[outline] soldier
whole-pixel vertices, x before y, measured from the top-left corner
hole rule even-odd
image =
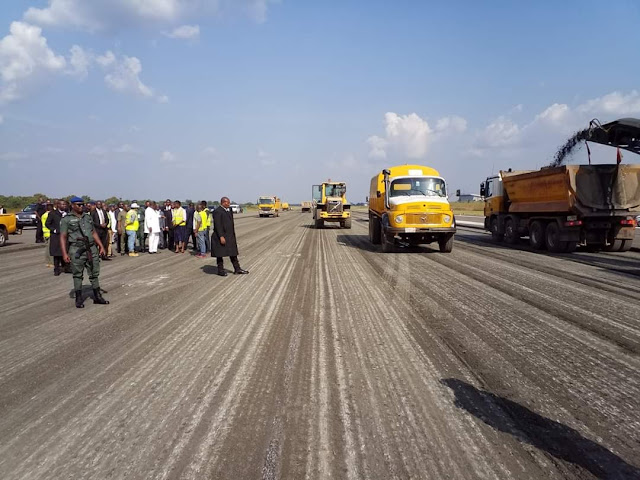
[[[60,244],[64,261],[71,263],[75,294],[75,303],[77,308],[84,308],[82,292],[84,269],[87,268],[94,295],[94,304],[110,304],[101,295],[98,277],[100,272],[100,256],[105,254],[104,248],[94,228],[91,216],[83,211],[84,203],[81,197],[72,197],[70,201],[72,205],[72,213],[64,217],[60,223]],[[67,241],[70,245],[67,252]]]

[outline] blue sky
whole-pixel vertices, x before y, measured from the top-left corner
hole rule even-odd
[[[401,163],[415,163],[438,167],[450,188],[473,192],[487,175],[502,168],[536,169],[550,162],[557,147],[574,131],[595,117],[605,121],[631,116],[640,117],[639,3],[629,0],[606,2],[492,2],[193,0],[17,0],[4,2],[0,17],[0,153],[0,191],[4,194],[86,194],[95,197],[216,199],[225,194],[237,201],[254,201],[260,194],[274,193],[294,203],[310,198],[310,186],[326,178],[347,180],[351,202],[364,201],[370,179],[380,168]],[[614,162],[616,152],[595,148],[596,161]],[[636,155],[626,153],[625,162],[640,163]],[[585,162],[585,155],[580,151],[571,161]]]

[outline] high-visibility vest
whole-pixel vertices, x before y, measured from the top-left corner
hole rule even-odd
[[[206,211],[202,210],[204,211],[198,212],[200,216],[201,221],[200,223],[200,227],[198,231],[205,231],[207,227],[207,215]]]
[[[50,229],[46,227],[46,221],[50,212],[46,211],[41,217],[41,221],[43,233],[44,238],[50,238]]]
[[[126,219],[126,225],[125,230],[132,231],[137,231],[139,227],[138,215],[137,214],[136,210],[132,209],[127,212]]]
[[[186,219],[183,217],[184,209],[180,208],[173,210],[173,221],[175,226],[184,226],[186,223]]]

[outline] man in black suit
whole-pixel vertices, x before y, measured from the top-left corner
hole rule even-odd
[[[233,214],[230,208],[230,201],[228,197],[223,197],[220,202],[220,206],[214,211],[213,215],[214,231],[212,235],[211,242],[212,247],[211,256],[217,258],[218,275],[223,276],[228,276],[223,264],[223,257],[229,257],[234,268],[234,274],[248,274],[249,272],[241,268],[238,259],[238,250],[234,225]]]
[[[50,231],[50,239],[48,248],[50,249],[50,254],[53,258],[54,264],[54,275],[59,276],[63,270],[69,270],[70,274],[70,267],[64,264],[60,242],[60,224],[61,220],[67,213],[67,204],[65,200],[58,200],[55,205],[55,209],[51,211],[47,217],[45,225]]]
[[[94,224],[95,231],[100,239],[101,243],[106,247],[108,239],[108,229],[109,219],[107,213],[102,206],[102,202],[98,201],[94,204],[91,201],[91,217]],[[104,258],[105,260],[109,260],[108,258]]]
[[[165,218],[165,227],[163,233],[163,242],[164,248],[168,248],[170,250],[174,250],[174,239],[173,224],[172,207],[172,203],[170,199],[167,199],[165,202],[164,212]]]

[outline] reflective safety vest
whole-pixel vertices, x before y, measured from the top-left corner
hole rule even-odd
[[[137,214],[136,210],[132,209],[127,212],[126,217],[126,225],[125,230],[130,231],[137,231],[139,227],[138,215]]]
[[[198,231],[205,231],[207,227],[207,212],[203,210],[204,211],[198,212],[200,216],[201,222],[200,227]]]
[[[184,212],[184,209],[180,208],[173,210],[173,222],[175,226],[182,226],[186,225],[186,220],[183,216]]]
[[[46,211],[41,217],[41,221],[43,233],[44,238],[50,238],[50,229],[46,227],[46,221],[50,212]]]

